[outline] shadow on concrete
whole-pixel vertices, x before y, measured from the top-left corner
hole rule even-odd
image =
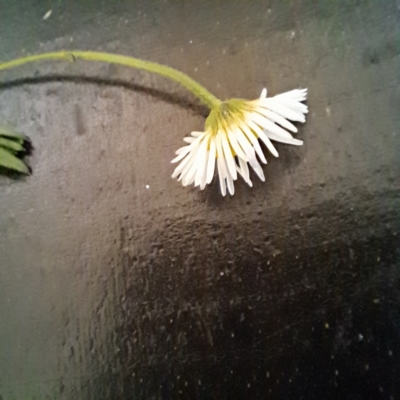
[[[167,93],[161,90],[147,87],[123,80],[119,79],[109,79],[98,77],[67,75],[60,75],[54,74],[52,75],[22,78],[0,83],[0,90],[7,90],[26,85],[37,85],[54,82],[67,82],[77,84],[84,84],[119,87],[147,95],[191,111],[196,114],[205,118],[208,116],[209,112],[208,107],[194,103],[179,95]]]

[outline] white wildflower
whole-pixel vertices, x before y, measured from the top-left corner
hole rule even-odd
[[[221,191],[225,197],[227,189],[232,196],[234,192],[234,183],[239,173],[247,183],[252,186],[248,163],[261,180],[266,181],[259,160],[266,165],[267,161],[259,142],[260,139],[276,158],[278,153],[270,140],[295,145],[302,145],[303,141],[293,138],[289,131],[297,133],[297,128],[288,120],[305,123],[305,115],[308,111],[308,107],[300,102],[306,100],[307,89],[297,89],[270,98],[266,98],[267,92],[264,88],[259,99],[249,101],[238,99],[229,100],[220,104],[218,108],[213,109],[206,121],[204,132],[192,132],[190,136],[183,139],[189,144],[176,151],[177,157],[172,160],[173,164],[180,161],[172,176],[182,182],[183,186],[193,184],[199,186],[201,190],[213,180],[216,163]]]

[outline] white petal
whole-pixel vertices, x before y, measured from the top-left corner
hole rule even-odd
[[[250,120],[246,121],[248,125],[258,136],[265,144],[268,148],[271,153],[276,157],[280,156],[279,155],[277,151],[267,136],[257,124]]]
[[[263,89],[260,96],[261,99],[264,98],[268,97],[267,96],[267,90],[268,89],[264,88]]]
[[[270,98],[268,98],[263,100],[259,100],[259,105],[275,112],[280,115],[286,118],[294,121],[305,122],[305,118],[303,114],[299,112],[294,111],[284,106],[278,102]]]
[[[195,160],[194,160],[192,165],[186,174],[182,181],[183,186],[186,186],[194,182],[198,171],[203,167],[203,162],[205,157],[204,153],[207,149],[207,140],[203,140],[200,145]]]
[[[181,154],[183,152],[189,153],[187,152],[191,150],[189,149],[191,149],[189,145],[186,145],[180,148],[175,151],[175,154]]]
[[[177,149],[177,153],[179,150],[178,156],[176,156],[172,161],[171,159],[171,163],[175,163],[183,159],[193,148],[190,147],[190,146],[186,146],[182,148],[178,150]]]
[[[289,133],[279,126],[270,121],[266,118],[256,113],[248,113],[247,115],[249,119],[253,120],[256,123],[263,128],[275,133],[278,135],[282,135],[284,137],[292,137]]]
[[[253,186],[249,176],[249,170],[247,162],[246,162],[239,158],[239,161],[240,167],[237,166],[237,169],[239,173],[240,173],[247,184],[251,187]]]
[[[240,126],[241,129],[246,135],[251,142],[254,148],[254,149],[261,160],[264,164],[267,164],[267,161],[262,150],[257,138],[254,135],[251,131],[249,127],[243,122]]]
[[[228,175],[227,178],[227,184],[229,192],[232,195],[234,195],[234,182],[231,176]],[[236,172],[236,167],[235,169],[235,174]]]
[[[208,184],[212,181],[214,174],[215,165],[216,159],[216,148],[215,141],[212,137],[210,143],[210,148],[208,160],[207,171],[206,183]]]
[[[254,107],[255,111],[256,111],[273,122],[280,124],[283,127],[295,133],[299,131],[298,130],[290,121],[272,111],[265,109],[261,107]]]
[[[293,138],[284,138],[271,132],[266,132],[268,136],[271,140],[274,140],[283,143],[300,146],[303,145],[303,141]]]
[[[190,175],[186,175],[182,180],[182,185],[184,186],[188,186],[192,184],[194,182],[195,178],[195,175],[192,171]]]
[[[194,174],[195,176],[193,169],[195,169],[196,163],[195,164],[196,158],[181,175],[178,180],[179,182],[180,180],[182,181],[182,185],[185,186],[189,185],[191,182],[193,178],[194,181]]]
[[[174,178],[185,170],[185,168],[190,168],[190,166],[197,152],[198,148],[197,148],[190,153],[189,153],[185,159],[176,167],[172,176],[172,178]],[[179,180],[182,178],[181,176]]]
[[[196,139],[193,137],[185,137],[183,140],[188,143],[190,144],[191,143]]]
[[[223,173],[224,173],[222,169],[221,162],[221,157],[218,157],[217,160],[218,171],[220,186],[222,195],[225,196],[226,194],[226,188],[225,179]]]
[[[222,147],[221,133],[219,132],[218,132],[215,139],[217,151],[217,158],[219,170],[219,174],[221,175],[222,173],[222,178],[225,179],[228,174],[227,166],[226,165],[224,153]]]
[[[191,167],[183,177],[182,180],[182,184],[183,186],[187,186],[193,183],[195,179],[195,174],[197,170],[197,164],[195,159]]]
[[[171,162],[172,163],[174,163],[180,160],[185,157],[185,155],[189,153],[194,148],[199,145],[199,144],[202,139],[206,134],[205,132],[202,132],[190,145],[182,147],[176,151],[176,154],[178,154],[178,156],[174,158]]]
[[[195,180],[195,186],[199,186],[203,180],[205,181],[207,163],[208,159],[208,154],[207,150],[208,146],[208,141],[207,139],[203,140],[203,141],[199,150],[199,153],[197,158],[198,166],[196,171]]]
[[[308,111],[308,107],[305,105],[295,100],[289,98],[283,97],[274,97],[273,99],[283,105],[294,111],[298,111],[304,114],[309,112]]]
[[[236,136],[237,132],[236,134],[238,128],[237,128],[234,130],[229,132],[228,137],[229,142],[238,157],[238,158],[242,158],[243,160],[248,161],[248,158],[242,149],[240,145],[237,140]]]
[[[307,89],[297,89],[287,92],[274,96],[275,97],[284,97],[294,99],[292,100],[302,101],[306,100],[307,96]]]
[[[265,177],[262,169],[260,165],[256,159],[250,160],[250,164],[258,176],[259,176],[260,180],[265,181]]]
[[[207,173],[208,161],[210,154],[211,153],[207,150],[206,152],[204,166],[204,170],[200,180],[200,189],[202,190],[204,189],[206,185]],[[213,159],[214,163],[215,163],[215,158],[214,161]]]
[[[196,161],[197,155],[200,147],[198,146],[187,156],[190,157],[187,163],[186,162],[183,168],[181,168],[181,175],[178,179],[178,181],[182,180],[188,173],[192,168]],[[182,163],[182,165],[184,161],[186,161],[185,159]],[[185,182],[187,181],[186,179]]]
[[[241,159],[239,159],[240,170],[245,181],[248,181],[250,176],[248,167],[247,162],[246,162]]]
[[[225,135],[221,133],[222,137],[222,146],[224,151],[225,157],[227,163],[229,174],[235,181],[237,178],[237,172],[235,167],[235,163],[233,155],[227,139]]]
[[[249,142],[242,129],[240,129],[235,132],[235,134],[237,139],[242,148],[250,161],[251,158],[255,158],[255,153],[254,149],[251,144]],[[241,124],[240,127],[241,128],[245,124]]]

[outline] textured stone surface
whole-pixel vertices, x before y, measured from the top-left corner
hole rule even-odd
[[[396,1],[253,1],[211,2],[189,1],[0,1],[0,54],[4,61],[28,53],[66,49],[84,49],[122,53],[170,65],[188,73],[221,98],[258,96],[265,85],[272,95],[297,87],[309,87],[310,117],[297,136],[306,142],[301,149],[278,144],[279,159],[268,158],[265,183],[256,181],[253,189],[238,181],[234,198],[222,198],[215,182],[203,192],[182,186],[170,178],[174,167],[169,163],[187,132],[203,129],[205,111],[187,91],[162,78],[120,67],[85,62],[36,64],[0,74],[0,117],[30,136],[36,149],[30,160],[34,175],[21,181],[0,177],[0,399],[263,399],[398,399],[400,366],[400,251],[399,247],[400,141],[400,4]],[[50,8],[53,14],[46,20],[41,19]]]

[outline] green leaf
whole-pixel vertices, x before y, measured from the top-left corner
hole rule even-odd
[[[6,136],[6,137],[18,139],[23,141],[27,138],[25,136],[15,131],[10,127],[5,125],[0,125],[0,136]]]
[[[13,140],[4,138],[0,136],[0,147],[8,148],[9,149],[15,152],[19,152],[24,150],[23,144],[22,144],[20,140]]]
[[[29,174],[29,170],[27,166],[22,161],[5,149],[0,147],[0,166],[14,170],[25,174]]]

